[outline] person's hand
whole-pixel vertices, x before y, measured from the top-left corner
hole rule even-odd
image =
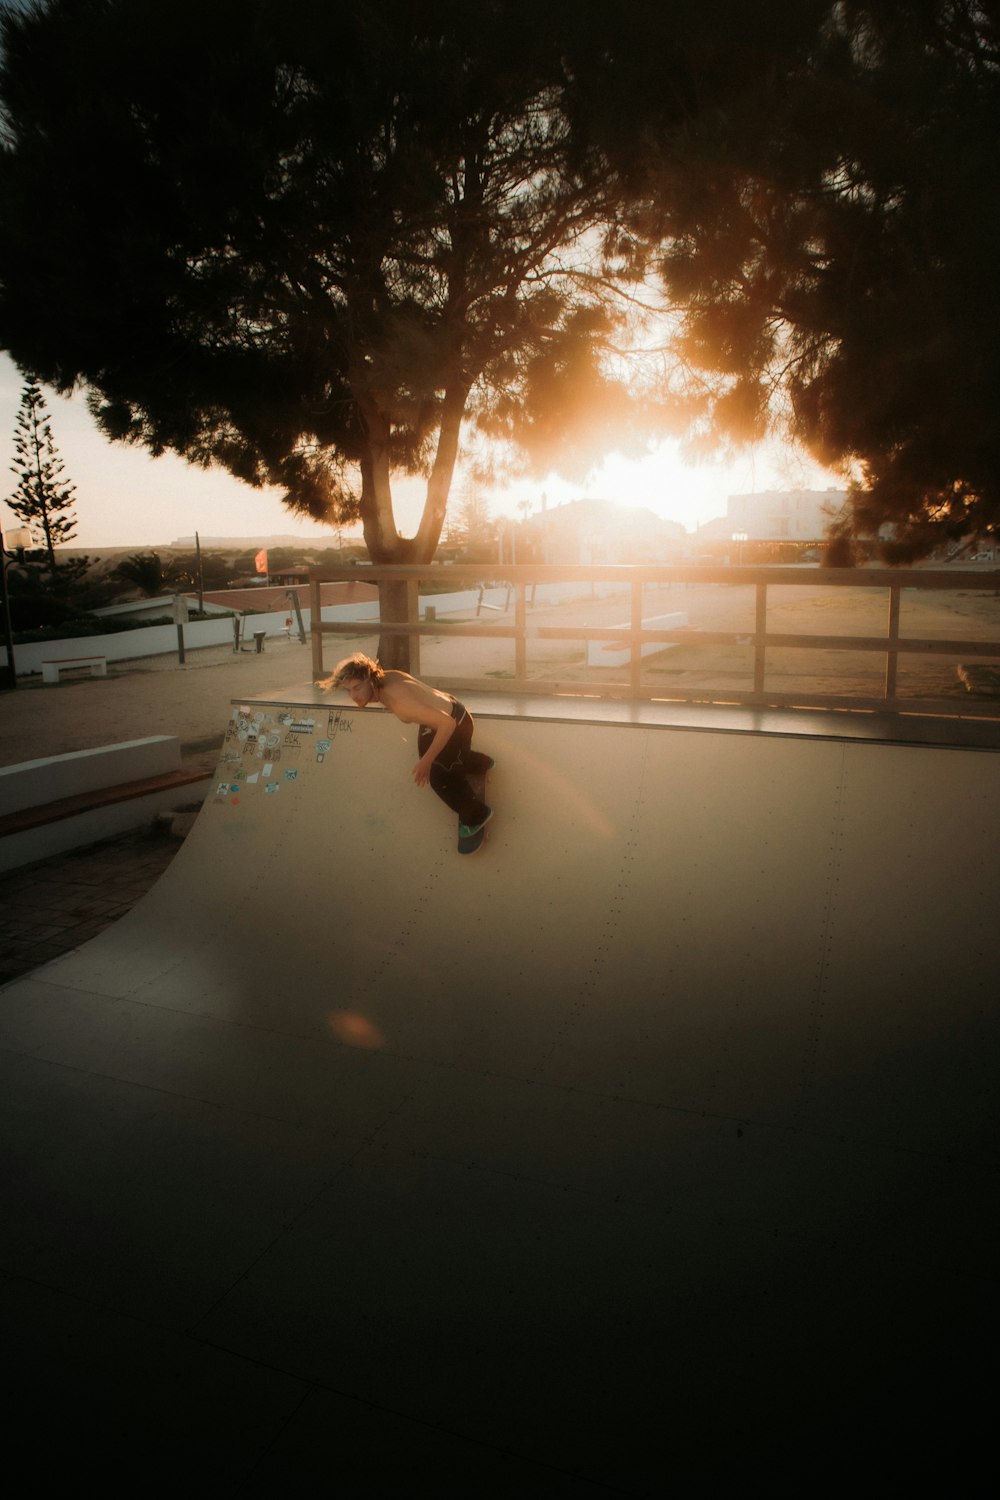
[[[414,781],[419,788],[425,785],[429,782],[430,769],[432,762],[423,756],[417,763],[412,773]]]

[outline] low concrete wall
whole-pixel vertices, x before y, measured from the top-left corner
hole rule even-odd
[[[15,645],[15,658],[18,676],[40,674],[43,661],[68,659],[84,655],[104,655],[110,663],[177,652],[177,626],[164,625],[105,635]],[[587,581],[539,584],[533,595],[529,591],[529,606],[552,606],[578,598],[604,598],[628,593],[628,584],[600,584],[592,587]],[[183,626],[186,651],[233,642],[233,619],[225,617],[206,621],[190,621]],[[473,589],[454,593],[420,596],[421,616],[429,605],[440,615],[476,610],[480,591]],[[297,628],[294,612],[288,605],[279,610],[247,616],[243,622],[244,641],[251,640],[255,631],[265,630],[270,637],[285,634],[285,621],[291,617],[293,633]],[[323,621],[349,620],[376,621],[379,616],[378,599],[322,607]],[[504,609],[508,590],[502,585],[487,589],[483,596],[483,606]],[[303,625],[309,631],[312,612],[302,609]],[[0,663],[6,665],[6,648],[0,644]]]
[[[45,808],[50,804],[139,782],[150,785],[141,795],[105,801],[99,806],[84,807],[66,816],[0,832],[0,872],[6,872],[150,824],[157,813],[204,800],[213,778],[185,785],[156,786],[152,779],[181,770],[179,739],[169,736],[157,736],[0,767],[0,817]]]
[[[15,658],[18,676],[40,674],[43,661],[68,659],[82,655],[103,655],[110,661],[134,660],[145,657],[177,653],[177,631],[175,625],[162,625],[105,635],[15,645]],[[208,646],[233,643],[233,621],[229,616],[218,619],[189,622],[183,626],[185,649],[193,651]],[[251,639],[254,631],[265,630],[269,636],[284,635],[286,621],[291,613],[293,633],[297,628],[294,611],[284,610],[245,617],[243,625],[244,640]],[[378,602],[361,604],[325,607],[321,613],[325,619],[378,619]],[[310,624],[310,611],[304,610],[303,622],[307,632]],[[6,648],[0,644],[0,662],[6,665]]]
[[[180,746],[178,737],[157,736],[0,767],[0,816],[67,798],[180,769]]]
[[[203,781],[178,789],[154,791],[145,795],[87,810],[64,819],[0,837],[0,873],[5,873],[74,849],[81,848],[152,824],[158,813],[203,800],[213,783],[213,777],[206,777]]]

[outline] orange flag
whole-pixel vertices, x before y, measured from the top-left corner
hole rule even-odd
[[[268,570],[267,555],[267,550],[265,548],[260,550],[255,557],[255,566],[257,574],[267,574]]]

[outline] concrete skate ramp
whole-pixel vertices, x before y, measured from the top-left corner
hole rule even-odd
[[[492,837],[473,859],[457,856],[453,816],[410,780],[416,734],[381,712],[337,708],[306,700],[234,709],[215,788],[183,850],[150,896],[103,937],[2,992],[4,1134],[10,1192],[3,1258],[15,1420],[47,1480],[99,1469],[104,1493],[171,1492],[197,1478],[207,1494],[321,1493],[606,1494],[833,1494],[922,1481],[973,1494],[992,1436],[996,1300],[997,896],[1000,756],[984,751],[680,730],[650,722],[569,722],[547,714],[478,716],[477,745],[495,755]]]

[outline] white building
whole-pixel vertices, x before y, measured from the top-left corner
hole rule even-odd
[[[736,533],[749,541],[820,541],[825,537],[831,522],[847,503],[847,491],[832,487],[822,491],[805,490],[765,491],[728,496],[726,516],[712,520],[699,529],[699,538],[731,540]]]

